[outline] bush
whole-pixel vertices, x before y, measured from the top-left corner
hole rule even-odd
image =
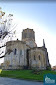
[[[51,70],[51,66],[47,66],[46,69],[47,70]]]

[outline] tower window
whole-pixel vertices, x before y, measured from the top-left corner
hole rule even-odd
[[[34,60],[36,60],[35,54],[34,56]]]
[[[24,37],[25,39],[27,35],[27,34],[25,32]]]
[[[16,53],[17,49],[14,50],[14,55],[16,55]]]

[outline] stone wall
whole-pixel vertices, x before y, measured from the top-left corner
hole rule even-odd
[[[26,66],[27,65],[27,58],[26,58],[27,49],[30,48],[26,44],[20,41],[12,41],[7,43],[7,47],[6,47],[6,53],[9,49],[13,51],[11,53],[8,53],[5,55],[5,58],[4,58],[4,64],[6,68],[8,68],[8,69],[11,68],[13,66],[14,70],[16,67],[19,68],[21,66],[22,67],[22,66]],[[16,49],[16,50],[15,49]],[[15,52],[16,51],[16,52]]]
[[[45,52],[43,49],[37,47],[35,48],[33,50],[33,48],[29,50],[29,66],[32,67],[40,68],[40,69],[44,68],[45,70],[46,66],[46,60],[45,55],[46,57]]]

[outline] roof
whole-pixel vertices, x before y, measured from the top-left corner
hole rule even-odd
[[[26,46],[30,48],[30,46],[26,44],[26,42],[18,40],[14,40],[12,41],[8,41],[6,44],[6,46],[10,46],[14,44],[13,43],[17,42],[16,43],[22,42],[21,43],[26,45]]]
[[[43,46],[41,47],[34,47],[29,50],[40,49],[44,51],[47,51],[47,48],[44,48]]]

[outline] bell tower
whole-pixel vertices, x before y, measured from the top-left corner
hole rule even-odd
[[[25,41],[27,45],[29,45],[31,47],[36,47],[35,38],[35,31],[34,33],[33,29],[32,29],[26,28],[28,29],[24,29],[22,33],[22,41]]]

